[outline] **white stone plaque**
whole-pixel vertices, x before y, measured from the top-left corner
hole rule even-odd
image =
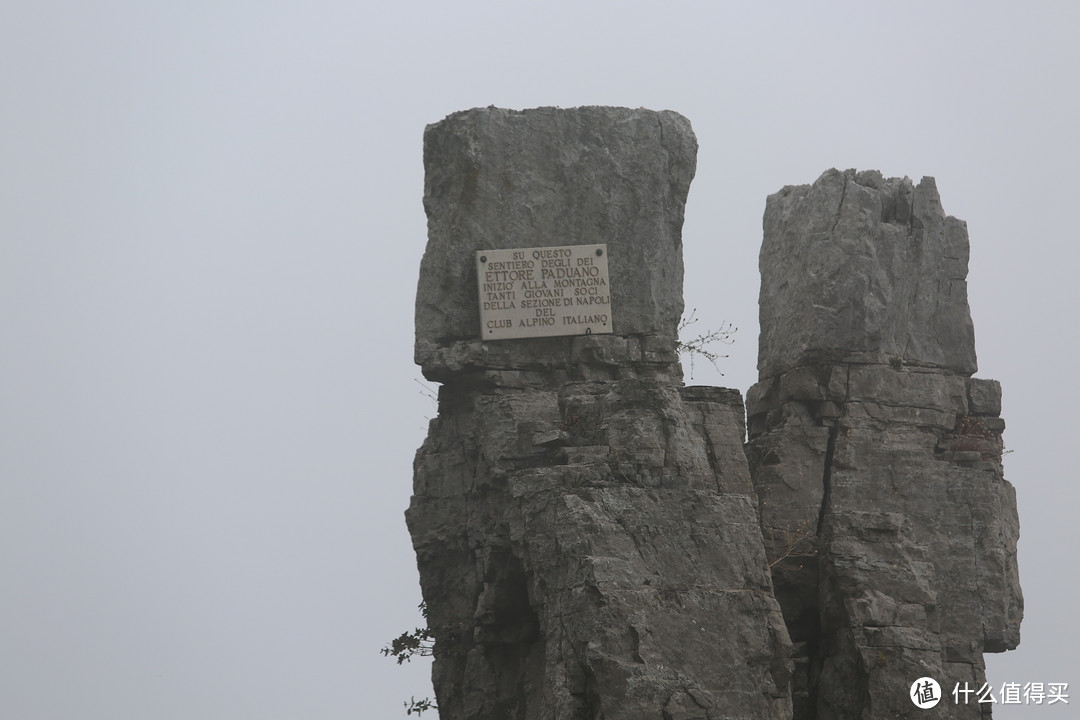
[[[608,333],[612,332],[610,293],[606,244],[478,251],[476,255],[482,339],[487,340]]]

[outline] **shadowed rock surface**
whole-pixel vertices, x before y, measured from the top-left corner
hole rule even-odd
[[[966,290],[968,243],[966,224],[944,214],[933,179],[883,179],[879,173],[831,170],[812,185],[786,188],[768,198],[761,266],[759,381],[748,393],[749,456],[767,554],[784,558],[772,568],[775,588],[794,646],[794,718],[827,720],[910,716],[915,709],[907,695],[912,681],[926,675],[939,680],[946,696],[957,681],[979,688],[984,681],[983,653],[1016,648],[1023,605],[1014,553],[1019,531],[1014,489],[1003,477],[999,384],[971,378],[977,364]],[[955,704],[947,696],[934,717],[979,718],[990,706]]]
[[[790,718],[789,641],[772,589],[743,448],[744,411],[739,393],[720,388],[683,388],[674,341],[682,306],[681,229],[684,205],[695,162],[696,142],[688,122],[676,113],[615,108],[543,109],[521,112],[491,108],[455,114],[425,132],[426,200],[430,234],[418,284],[416,356],[427,377],[440,380],[439,412],[415,461],[414,495],[407,513],[435,643],[433,680],[443,720],[532,720]],[[473,252],[477,249],[608,243],[614,335],[481,342]]]

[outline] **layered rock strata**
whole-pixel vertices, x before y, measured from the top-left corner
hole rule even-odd
[[[743,407],[738,392],[714,388],[683,388],[675,345],[682,304],[681,228],[685,199],[695,165],[696,142],[688,122],[677,114],[615,108],[543,109],[521,112],[491,108],[455,114],[425,131],[425,201],[430,231],[417,294],[416,357],[427,377],[440,382],[439,414],[415,460],[414,495],[406,515],[416,552],[430,627],[435,635],[433,682],[443,720],[532,720],[790,718],[789,641],[772,589],[743,448]],[[473,254],[480,249],[537,247],[606,242],[611,276],[613,334],[481,342]]]
[[[989,705],[955,703],[948,694],[957,682],[979,689],[984,681],[983,652],[1001,652],[1017,646],[1023,606],[1014,554],[1019,528],[1013,487],[1003,478],[1000,388],[996,381],[975,379],[976,357],[966,289],[968,246],[966,223],[944,214],[934,180],[884,179],[879,173],[832,170],[811,185],[785,188],[767,199],[761,255],[759,381],[748,393],[749,459],[767,553],[777,560],[772,568],[775,591],[794,645],[794,718],[826,720],[910,716],[915,709],[908,694],[913,681],[926,675],[937,679],[946,695],[934,717],[978,718]]]

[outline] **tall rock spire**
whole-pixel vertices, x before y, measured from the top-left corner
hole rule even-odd
[[[914,708],[908,694],[915,679],[933,676],[947,693],[958,683],[978,689],[985,680],[983,654],[1017,646],[1023,606],[1014,552],[1019,530],[1013,486],[1003,479],[999,384],[972,378],[977,361],[966,290],[968,243],[966,224],[943,212],[934,180],[884,179],[879,173],[830,170],[811,185],[785,188],[767,199],[761,255],[759,382],[747,394],[750,435],[748,453],[767,552],[782,559],[773,568],[774,587],[795,647],[794,702],[796,719],[839,720],[866,717],[908,717]],[[979,718],[985,706],[957,704],[949,697],[940,717]]]
[[[698,144],[686,119],[672,112],[590,107],[566,110],[547,108],[519,112],[492,108],[456,113],[425,132],[425,202],[430,230],[416,297],[416,357],[426,376],[441,383],[438,414],[415,461],[414,494],[407,514],[435,645],[433,679],[442,720],[656,720],[660,718],[790,718],[789,642],[772,589],[743,448],[743,406],[739,393],[716,388],[682,388],[675,338],[682,307],[681,225]],[[528,250],[594,244],[606,246],[610,288],[611,334],[484,340],[478,305],[478,251]]]

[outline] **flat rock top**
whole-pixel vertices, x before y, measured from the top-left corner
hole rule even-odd
[[[688,119],[674,112],[608,107],[546,108],[518,111],[491,107],[458,112],[426,128],[424,139],[425,184],[424,203],[428,218],[428,243],[421,266],[416,303],[416,351],[421,364],[433,348],[480,338],[475,250],[607,243],[608,249],[613,324],[615,334],[662,334],[674,338],[682,309],[682,275],[681,232],[684,204],[695,171],[697,143]]]

